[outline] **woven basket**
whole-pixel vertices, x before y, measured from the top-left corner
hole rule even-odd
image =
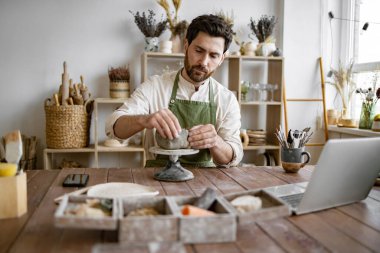
[[[46,131],[46,139],[47,147],[56,149],[75,148],[81,148],[89,146],[89,133],[91,121],[92,101],[88,101],[85,105],[74,105],[62,106],[48,105],[45,101]]]

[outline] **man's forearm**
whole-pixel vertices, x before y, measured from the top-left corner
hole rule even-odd
[[[126,116],[121,116],[115,123],[113,128],[114,130],[114,135],[119,138],[122,139],[126,139],[143,130],[145,127],[143,123],[147,116],[145,115],[136,115],[130,116],[124,115]]]
[[[219,136],[218,137],[217,143],[214,147],[210,148],[210,151],[214,161],[216,164],[225,165],[231,162],[233,158],[234,153],[232,147],[227,143]]]

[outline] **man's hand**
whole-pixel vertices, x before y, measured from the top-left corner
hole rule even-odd
[[[211,148],[217,145],[217,141],[218,141],[220,137],[218,136],[214,126],[211,124],[208,124],[204,125],[199,125],[192,127],[189,131],[189,136],[188,140],[190,144],[191,147],[197,149],[202,149]]]
[[[161,136],[164,137],[171,139],[177,138],[180,131],[181,133],[181,127],[175,115],[168,109],[163,109],[149,115],[148,116],[142,123],[144,127],[149,129],[156,128],[156,129]]]
[[[230,145],[223,140],[217,133],[214,125],[210,124],[204,125],[199,125],[192,127],[189,131],[189,135],[188,140],[192,148],[197,149],[209,149],[214,162],[217,164],[222,165],[228,164],[233,158],[233,151]]]

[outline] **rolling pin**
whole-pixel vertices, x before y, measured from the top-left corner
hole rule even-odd
[[[67,72],[67,65],[65,61],[63,64],[64,71],[62,75],[62,105],[67,105],[67,100],[69,97],[69,76]]]
[[[83,78],[83,76],[80,76],[81,83],[80,90],[84,101],[86,101],[90,98],[90,94],[89,93],[88,88],[85,84]]]

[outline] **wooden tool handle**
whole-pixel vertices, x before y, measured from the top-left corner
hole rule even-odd
[[[67,100],[69,96],[69,77],[67,71],[67,65],[65,61],[63,64],[64,69],[64,73],[62,75],[62,105],[66,105],[67,104]]]
[[[60,106],[59,99],[58,98],[58,94],[56,93],[55,92],[54,97],[55,103],[57,107]]]
[[[67,74],[67,65],[65,61],[63,62],[63,66],[64,72],[62,73]]]
[[[76,195],[74,196],[80,195],[87,192],[92,186],[88,186],[90,187],[86,187],[72,192],[67,194],[65,194],[61,196],[54,199],[54,201],[57,205],[62,200],[65,195],[71,196]]]
[[[79,90],[79,85],[77,84],[75,84],[74,87],[76,94],[76,96],[81,96],[80,89]]]
[[[86,86],[84,83],[84,79],[82,75],[80,77],[82,88],[85,88]]]

